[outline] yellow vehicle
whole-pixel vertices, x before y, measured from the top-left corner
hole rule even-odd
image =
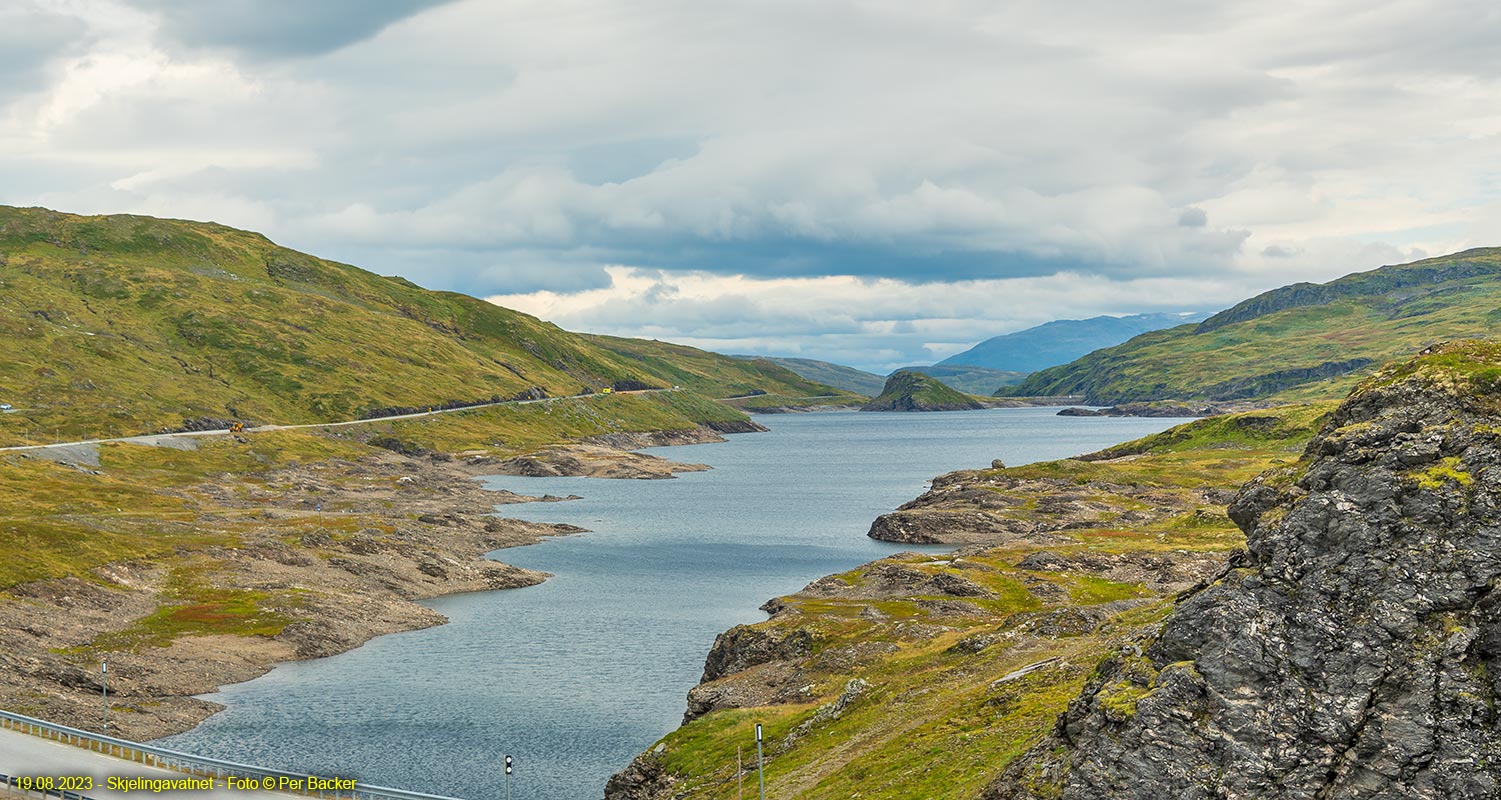
[[[601,390],[601,394],[607,394],[614,393],[613,387],[606,387]]]
[[[228,430],[232,433],[241,433],[245,431],[245,424],[242,422],[233,422]]]

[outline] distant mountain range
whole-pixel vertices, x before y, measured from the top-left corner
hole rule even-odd
[[[965,351],[940,361],[939,365],[967,365],[1012,372],[1029,373],[1067,363],[1096,350],[1120,344],[1142,333],[1202,321],[1208,317],[1208,313],[1152,313],[1118,317],[1101,316],[1080,320],[1058,320],[1023,330],[990,338]]]
[[[1083,320],[1059,320],[986,340],[967,350],[932,365],[912,365],[893,370],[888,375],[903,371],[921,372],[965,393],[991,396],[1001,388],[1020,383],[1029,373],[1070,362],[1095,350],[1120,344],[1142,333],[1205,320],[1209,314],[1195,313],[1153,313],[1119,317],[1101,316]],[[783,367],[807,379],[871,397],[880,396],[888,377],[847,366],[815,359],[736,355],[740,359],[763,359]]]

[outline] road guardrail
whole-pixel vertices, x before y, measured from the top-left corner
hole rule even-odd
[[[338,776],[319,776],[267,768],[186,753],[82,730],[11,712],[0,710],[0,727],[91,750],[140,764],[202,777],[233,778],[256,781],[267,790],[317,797],[354,800],[457,800],[450,797],[357,783],[351,788],[319,788],[317,781],[331,781]]]

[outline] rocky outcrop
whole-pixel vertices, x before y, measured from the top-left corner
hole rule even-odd
[[[885,513],[873,521],[867,533],[870,538],[882,541],[907,544],[951,544],[1000,543],[1028,538],[1039,531],[1033,522],[1018,518],[1010,518],[973,509],[923,509]]]
[[[588,437],[576,443],[550,447],[525,455],[499,461],[487,461],[489,473],[533,477],[557,477],[562,476],[625,479],[662,479],[675,477],[675,473],[704,471],[710,469],[707,465],[675,462],[655,456],[631,451],[643,448],[683,445],[726,441],[721,434],[764,432],[767,428],[749,419],[708,422],[698,428],[641,432],[622,432]]]
[[[1070,479],[1022,477],[1002,471],[969,470],[951,473],[934,479],[931,490],[873,521],[867,535],[876,540],[912,544],[1000,545],[1024,542],[1034,545],[1051,545],[1070,540],[1059,534],[1109,523],[1144,525],[1182,512],[1195,502],[1224,503],[1208,494],[1191,495],[1169,492],[1150,484],[1119,484],[1081,485]]]
[[[1100,409],[1073,407],[1064,408],[1058,412],[1058,416],[1095,417],[1131,417],[1176,418],[1201,417],[1228,411],[1228,409],[1206,404],[1193,404],[1152,402],[1150,403],[1124,403]]]
[[[1309,367],[1284,369],[1217,383],[1205,388],[1204,394],[1213,400],[1224,401],[1267,396],[1315,380],[1336,377],[1368,367],[1375,363],[1373,359],[1362,357],[1338,361],[1328,361]]]
[[[701,681],[706,683],[760,664],[781,660],[790,660],[805,657],[813,651],[814,636],[807,629],[784,630],[742,625],[734,627],[718,636],[707,657]]]
[[[761,432],[767,432],[769,429],[753,420],[747,419],[740,419],[736,420],[716,420],[704,422],[705,426],[716,433],[725,434],[731,434]]]
[[[637,432],[620,432],[586,437],[580,440],[584,444],[600,445],[620,450],[633,450],[645,448],[721,442],[726,441],[721,434],[764,432],[768,429],[751,419],[706,422],[694,428]]]
[[[1264,474],[1241,489],[1230,515],[1246,533],[1248,550],[1233,558],[1215,579],[1185,595],[1159,634],[1114,652],[1059,721],[1055,734],[1009,767],[985,797],[1137,800],[1239,798],[1270,800],[1476,800],[1501,796],[1501,511],[1501,429],[1494,424],[1501,405],[1501,346],[1458,342],[1368,379],[1335,413],[1297,465]]]
[[[605,797],[609,800],[656,800],[669,795],[674,781],[661,764],[662,745],[652,750],[636,757],[627,768],[609,777],[605,789]]]

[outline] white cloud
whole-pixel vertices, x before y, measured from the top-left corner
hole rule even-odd
[[[847,276],[764,278],[613,266],[604,268],[610,280],[609,286],[573,292],[542,291],[489,297],[489,301],[548,319],[574,330],[636,337],[668,339],[723,352],[809,357],[836,360],[880,372],[917,363],[931,363],[988,337],[1053,320],[1144,311],[1211,310],[1240,297],[1246,288],[1211,279],[1164,277],[1107,281],[1070,273],[1039,277],[915,283],[889,278],[872,279]],[[1193,305],[1196,299],[1219,296],[1211,307]]]
[[[228,3],[216,15],[181,0],[37,0],[0,12],[0,25],[27,32],[0,62],[16,79],[0,93],[0,201],[88,212],[119,211],[202,218],[258,229],[288,244],[438,287],[549,303],[564,324],[814,355],[841,353],[860,363],[904,362],[1046,318],[1157,307],[1216,307],[1269,287],[1494,242],[1501,167],[1501,21],[1484,3],[1332,0],[1229,5],[1180,0],[914,4],[882,0],[735,2],[557,0],[553,2]]]

